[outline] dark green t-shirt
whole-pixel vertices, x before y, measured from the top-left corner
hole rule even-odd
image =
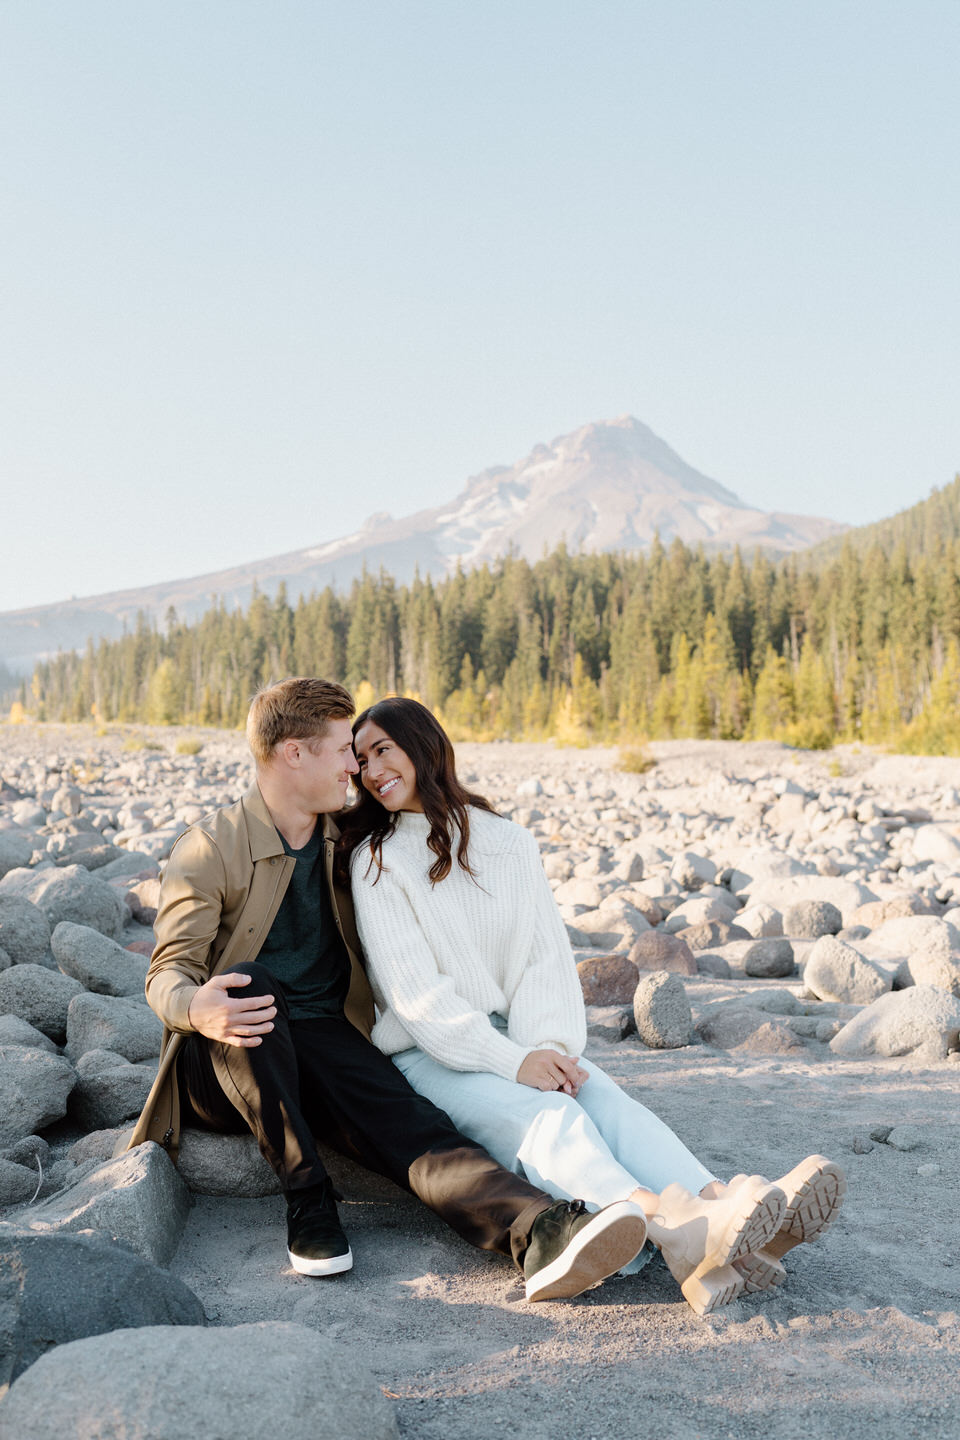
[[[258,958],[278,980],[288,1001],[291,1019],[342,1017],[350,979],[349,957],[335,922],[325,874],[322,827],[319,822],[309,842],[301,850],[294,850],[281,835],[284,852],[296,860],[294,872]]]

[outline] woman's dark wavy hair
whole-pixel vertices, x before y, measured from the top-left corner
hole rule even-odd
[[[431,825],[427,845],[437,858],[428,872],[433,884],[449,876],[452,868],[453,827],[459,831],[456,859],[461,868],[473,877],[469,856],[470,823],[468,805],[496,814],[493,806],[482,796],[468,792],[457,779],[453,746],[441,725],[427,707],[412,698],[394,696],[383,699],[359,714],[352,726],[354,736],[368,720],[379,726],[413,763],[423,813]],[[339,883],[348,884],[350,857],[362,842],[368,839],[372,859],[382,873],[382,842],[392,829],[396,818],[364,786],[358,784],[359,802],[337,820],[342,831],[336,849],[336,872]]]

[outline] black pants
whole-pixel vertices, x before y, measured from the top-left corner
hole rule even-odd
[[[252,961],[235,966],[235,972],[251,974],[251,985],[228,992],[233,996],[275,995],[277,1012],[273,1031],[263,1036],[260,1047],[235,1047],[192,1034],[177,1057],[183,1122],[230,1134],[250,1129],[287,1193],[321,1183],[327,1173],[317,1151],[316,1139],[414,1193],[459,1234],[476,1246],[510,1255],[521,1265],[535,1218],[554,1200],[496,1162],[483,1148],[457,1131],[447,1115],[415,1092],[395,1066],[346,1019],[291,1020],[280,985],[264,966]]]

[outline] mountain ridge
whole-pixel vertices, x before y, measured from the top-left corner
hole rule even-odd
[[[57,649],[74,649],[102,636],[116,637],[142,612],[159,621],[172,606],[182,618],[195,619],[217,599],[229,608],[247,604],[255,586],[272,596],[284,582],[292,599],[329,585],[343,589],[365,569],[383,569],[404,583],[417,571],[436,576],[492,561],[512,550],[532,560],[564,540],[572,550],[636,550],[648,547],[657,533],[665,544],[675,537],[710,549],[761,546],[780,553],[800,550],[848,528],[830,520],[759,510],[744,503],[733,491],[690,466],[665,441],[632,415],[590,423],[533,449],[513,466],[494,465],[470,477],[452,501],[397,518],[383,511],[368,517],[354,533],[325,542],[201,575],[0,614],[0,661],[21,672]]]

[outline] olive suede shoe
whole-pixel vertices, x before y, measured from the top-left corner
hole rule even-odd
[[[647,1222],[640,1206],[628,1200],[616,1202],[595,1213],[588,1212],[582,1200],[557,1202],[540,1213],[533,1224],[530,1241],[523,1263],[527,1301],[574,1297],[616,1272],[635,1258],[645,1243]]]

